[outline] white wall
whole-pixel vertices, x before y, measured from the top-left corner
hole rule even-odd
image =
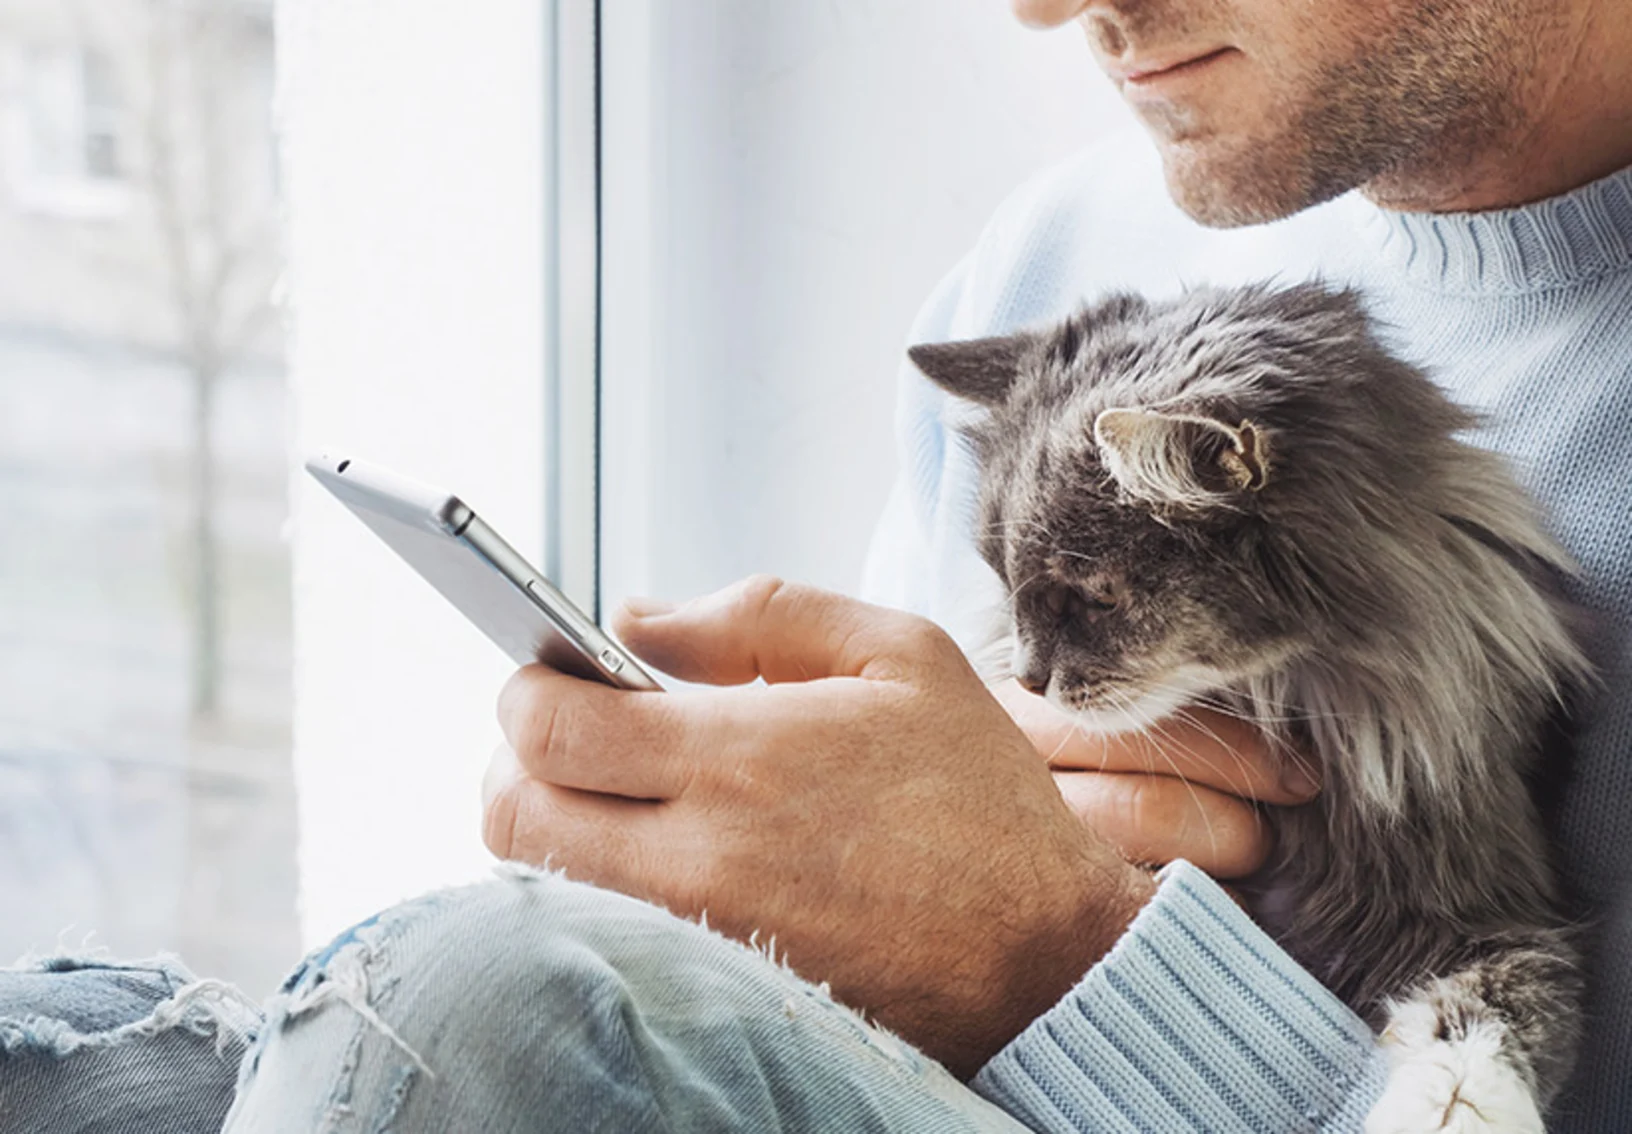
[[[759,0],[612,0],[603,8],[606,440],[603,582],[610,599],[634,592],[686,597],[759,569],[853,590],[869,533],[893,475],[891,419],[896,371],[911,318],[934,283],[973,241],[995,204],[1028,174],[1129,120],[1074,28],[1041,35],[1019,27],[1002,0],[892,0],[888,3],[769,3]]]
[[[542,536],[543,211],[542,200],[544,5],[528,0],[453,4],[421,0],[283,0],[279,11],[280,111],[288,202],[295,454],[323,446],[347,450],[459,492],[530,556],[539,556]],[[296,473],[294,511],[296,776],[299,801],[303,936],[316,942],[391,901],[442,882],[475,876],[489,859],[479,839],[478,780],[498,735],[492,703],[511,667],[502,655],[338,505]]]

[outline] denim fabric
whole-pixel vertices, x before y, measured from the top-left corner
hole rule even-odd
[[[241,1056],[260,1017],[235,994],[217,982],[197,981],[172,959],[125,963],[59,956],[0,970],[0,1130],[10,1134],[215,1134],[231,1102]]]
[[[231,1134],[513,1132],[816,1131],[1015,1131],[1024,1129],[914,1049],[874,1027],[759,953],[641,902],[522,868],[505,867],[502,880],[426,896],[371,919],[307,960],[268,1005],[268,1024],[243,1066],[239,1094],[224,1128]]]

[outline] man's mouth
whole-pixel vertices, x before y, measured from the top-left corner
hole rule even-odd
[[[1225,46],[1206,50],[1119,58],[1106,64],[1106,69],[1111,78],[1121,84],[1138,88],[1150,88],[1166,81],[1196,74],[1210,65],[1229,55],[1238,53],[1234,47]]]

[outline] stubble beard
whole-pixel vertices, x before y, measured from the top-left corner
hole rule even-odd
[[[1297,109],[1282,127],[1252,136],[1228,136],[1229,123],[1211,125],[1180,109],[1141,115],[1160,148],[1169,190],[1176,203],[1198,222],[1213,227],[1235,227],[1281,219],[1360,187],[1381,203],[1426,199],[1455,190],[1459,174],[1525,127],[1525,107],[1546,33],[1527,0],[1504,0],[1475,12],[1468,0],[1418,5],[1416,19],[1395,29],[1385,42],[1371,45],[1299,83],[1303,91],[1286,100]]]

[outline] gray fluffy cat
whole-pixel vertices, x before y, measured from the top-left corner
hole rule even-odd
[[[1541,1130],[1540,1112],[1570,1070],[1579,1025],[1581,978],[1533,787],[1553,774],[1546,744],[1561,705],[1591,679],[1556,583],[1572,569],[1499,458],[1458,438],[1476,420],[1380,344],[1355,294],[1309,285],[1200,291],[1162,302],[1122,294],[1088,306],[1057,326],[998,338],[913,347],[909,356],[934,383],[982,408],[961,425],[982,467],[977,534],[980,551],[1010,591],[1015,675],[1093,730],[1140,728],[1187,705],[1212,705],[1260,723],[1286,759],[1313,759],[1323,768],[1324,791],[1310,807],[1264,809],[1278,839],[1275,860],[1240,888],[1253,915],[1289,953],[1378,1028],[1393,1070],[1367,1131]]]

